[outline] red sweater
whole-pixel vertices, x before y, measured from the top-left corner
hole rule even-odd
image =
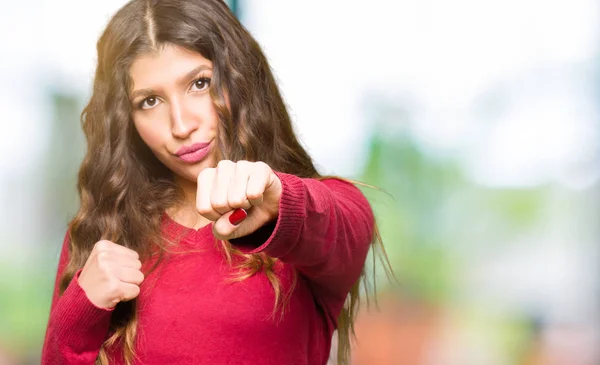
[[[192,252],[168,255],[158,268],[148,275],[142,284],[138,302],[138,333],[136,349],[139,360],[135,364],[154,365],[177,364],[326,364],[337,319],[350,289],[360,276],[373,235],[373,215],[369,204],[360,191],[351,184],[335,179],[320,181],[279,173],[283,189],[277,221],[248,236],[231,242],[248,252],[263,252],[278,259],[275,271],[282,283],[282,292],[287,294],[297,273],[297,280],[281,320],[273,319],[274,291],[266,275],[261,272],[243,281],[229,281],[236,274],[227,263],[222,251],[212,233],[212,224],[196,230],[182,226],[165,216],[163,231],[164,235],[184,234],[178,249]],[[109,336],[109,324],[112,311],[100,308],[91,303],[78,283],[79,270],[61,297],[55,289],[42,355],[42,365],[88,365],[93,364],[105,339]],[[64,241],[57,272],[57,283],[69,259],[68,233]],[[124,364],[119,348],[109,353],[115,364]]]

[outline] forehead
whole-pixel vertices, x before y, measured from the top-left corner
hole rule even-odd
[[[171,45],[166,45],[158,51],[142,54],[134,59],[130,69],[130,75],[134,88],[142,88],[151,87],[157,84],[164,84],[173,83],[175,79],[181,77],[195,68],[204,65],[212,69],[212,62],[198,53],[179,46]]]

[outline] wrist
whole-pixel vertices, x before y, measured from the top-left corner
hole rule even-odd
[[[282,195],[283,189],[283,185],[279,177],[276,173],[273,172],[272,177],[272,182],[271,187],[272,191],[271,193],[272,195],[270,199],[271,203],[268,209],[269,216],[269,220],[272,221],[277,220],[279,213],[279,207]]]

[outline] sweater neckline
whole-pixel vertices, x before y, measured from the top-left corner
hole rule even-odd
[[[185,226],[177,222],[164,211],[162,218],[163,226],[166,233],[174,236],[178,236],[184,239],[196,241],[200,238],[208,235],[212,236],[212,230],[213,222],[210,223],[197,229],[190,227]]]

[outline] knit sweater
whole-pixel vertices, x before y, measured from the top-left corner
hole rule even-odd
[[[223,249],[212,234],[212,223],[197,230],[180,225],[164,214],[162,232],[167,238],[181,237],[179,244],[141,284],[138,299],[138,322],[136,342],[136,365],[195,364],[278,364],[326,364],[337,321],[351,287],[359,279],[373,235],[374,218],[370,205],[360,191],[351,184],[337,179],[315,180],[277,172],[283,185],[277,220],[248,236],[230,241],[234,246],[247,253],[264,253],[277,259],[273,269],[280,282],[282,304],[275,308],[275,293],[267,275],[262,271],[244,280],[232,280],[240,275],[228,262]],[[91,303],[78,283],[79,269],[62,295],[58,294],[58,282],[69,259],[69,235],[67,231],[58,265],[55,288],[42,353],[42,365],[93,365],[103,343],[111,333],[109,325],[113,311],[97,307]],[[124,364],[121,347],[113,346],[108,352],[113,364]]]

